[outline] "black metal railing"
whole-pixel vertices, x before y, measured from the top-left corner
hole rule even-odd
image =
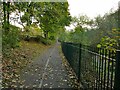
[[[71,43],[63,42],[61,43],[62,47],[62,50],[66,58],[71,66],[75,72],[77,77],[78,77],[78,82],[79,80],[85,89],[91,89],[89,88],[100,90],[105,89],[103,90],[109,89],[113,89],[120,90],[120,71],[119,73],[120,67],[120,51],[118,50],[109,50],[102,48],[92,47],[84,45]]]

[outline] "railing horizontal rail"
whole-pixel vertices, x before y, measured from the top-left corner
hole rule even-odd
[[[102,57],[108,59],[112,61],[112,59],[115,63],[116,60],[112,58],[109,58],[104,55],[101,55],[95,52],[82,48],[80,49],[87,51],[92,54]]]
[[[80,49],[83,50],[90,52],[90,53],[95,55],[100,56],[107,59],[112,60],[115,62],[116,60],[112,58],[109,58],[104,55],[100,55],[100,54],[86,49],[82,48]],[[72,45],[68,43],[70,46],[74,47],[79,49],[79,46]]]

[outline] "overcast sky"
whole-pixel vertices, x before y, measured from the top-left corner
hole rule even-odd
[[[88,17],[92,18],[100,14],[101,15],[103,16],[105,13],[109,12],[112,7],[114,9],[112,10],[117,10],[118,6],[118,3],[120,0],[68,0],[70,12],[72,16],[78,16],[80,14],[84,14],[82,15],[86,14]]]
[[[73,16],[86,15],[91,18],[93,18],[99,15],[103,16],[105,13],[110,12],[111,9],[114,11],[118,9],[118,3],[120,0],[68,0],[70,13],[72,17]],[[72,25],[68,26],[67,25],[66,29],[69,30],[74,28],[74,26]]]

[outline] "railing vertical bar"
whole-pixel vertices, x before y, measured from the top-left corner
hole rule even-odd
[[[98,73],[98,77],[99,83],[98,90],[99,90],[100,86],[100,73],[101,61],[101,56],[100,57],[99,61],[99,65],[98,68],[99,66],[98,70],[99,69]],[[101,54],[101,49],[102,51],[101,47],[99,50],[100,50],[99,54],[100,52],[100,56]]]
[[[79,65],[78,69],[79,67],[78,72],[78,83],[80,81],[81,75],[81,44],[79,44]]]
[[[94,65],[95,67],[94,59],[94,55],[90,55],[92,56],[92,70],[94,73]],[[93,46],[93,51],[95,51],[95,48]]]
[[[92,59],[91,62],[92,66],[91,64],[91,70],[94,74],[94,60],[93,56],[95,56],[91,54]],[[92,85],[92,89],[94,86],[94,82]],[[94,46],[92,49],[94,53]]]
[[[93,73],[95,77],[95,57],[94,59],[95,55],[94,53],[92,57],[94,58],[92,58],[93,60]],[[95,81],[94,79],[93,89],[95,89]],[[95,47],[93,48],[94,50],[95,52]]]
[[[105,58],[104,71],[104,90],[106,89],[106,63],[107,59]],[[105,56],[107,56],[107,49],[105,49]]]
[[[83,60],[85,60],[85,72],[87,68],[86,63],[86,59]],[[84,55],[86,55],[87,50],[86,52],[84,49]],[[84,45],[83,46],[85,49]],[[85,56],[83,57],[85,58]]]
[[[104,58],[102,56],[102,61],[101,74],[101,89],[103,89],[103,70]],[[104,48],[102,51],[102,52],[104,56]]]
[[[114,61],[112,59],[112,65],[111,69],[112,67],[111,74],[111,90],[113,89],[113,76],[114,70],[113,72],[114,65]],[[112,53],[112,58],[114,55],[114,51],[112,51],[111,55]]]
[[[95,74],[95,53],[93,56],[93,73]],[[95,81],[94,79],[93,89],[95,89]],[[95,48],[93,48],[93,51],[95,51]],[[93,76],[95,79],[95,75]]]
[[[109,81],[110,77],[109,79],[110,73],[110,60],[109,58],[108,61],[108,65],[106,66],[108,66],[107,79],[107,90],[109,89],[109,83],[110,79]],[[110,58],[110,50],[108,50],[108,57]]]
[[[100,72],[101,68],[101,59],[102,57],[100,55],[99,64],[99,85],[98,90],[101,90],[100,85],[101,87],[101,70]],[[102,51],[101,47],[99,53],[101,55],[103,54],[101,53]]]
[[[96,56],[97,66],[97,82],[96,80],[97,84],[97,90],[99,86],[99,59],[98,61],[99,57],[100,56]],[[98,50],[99,52],[99,47]]]
[[[101,66],[100,68],[101,64],[101,56],[100,55],[99,61],[99,67],[98,65],[99,69],[98,67],[99,71],[99,76],[98,74],[99,78],[98,77],[99,82],[97,83],[99,83],[98,90],[102,90],[100,88],[101,83],[100,85],[100,70]],[[101,47],[99,50],[99,54],[101,55],[101,49],[102,51]]]
[[[94,55],[95,63],[95,88],[97,88],[97,76],[96,78],[97,74],[96,76],[97,68],[97,63],[96,56],[98,55]],[[96,48],[95,48],[96,50],[98,49]]]

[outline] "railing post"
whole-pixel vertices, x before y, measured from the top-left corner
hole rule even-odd
[[[78,82],[80,82],[81,72],[81,46],[83,45],[79,44],[79,60],[78,65],[79,63],[78,68],[79,66],[78,73]]]
[[[120,90],[120,50],[117,50],[116,53],[116,61],[115,74],[115,81],[114,90]]]

